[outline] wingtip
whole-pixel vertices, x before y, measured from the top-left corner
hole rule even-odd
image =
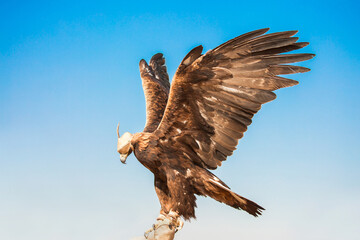
[[[297,35],[296,34],[300,31],[298,30],[289,30],[291,31],[287,31],[292,34],[291,36]]]
[[[268,27],[266,28],[264,28],[252,31],[253,32],[257,32],[261,35],[266,33],[271,29]]]
[[[270,27],[265,27],[267,28],[263,28],[256,30],[253,31],[269,31],[270,29]]]
[[[147,62],[143,59],[141,59],[139,63],[140,70],[141,69],[142,69],[148,66]]]
[[[317,55],[310,53],[306,53],[308,54],[303,54],[306,56],[306,60],[309,60],[315,57]]]
[[[298,73],[305,73],[311,71],[311,69],[310,68],[302,67],[300,72]]]
[[[157,63],[159,65],[164,65],[165,63],[165,59],[162,53],[156,53],[156,54],[151,57],[153,58],[151,58],[149,63],[151,67],[152,66],[153,68],[153,65]]]
[[[150,61],[150,65],[152,62],[158,61],[162,59],[164,59],[163,54],[161,53],[155,53],[157,54],[153,55]]]
[[[201,52],[203,50],[203,46],[202,45],[199,45],[193,49],[201,49]]]
[[[301,48],[305,47],[309,45],[309,42],[297,42],[299,43],[295,43]]]
[[[309,53],[305,53],[301,54],[302,53],[298,54],[294,54],[294,55],[298,55],[302,57],[302,59],[297,62],[299,62],[309,60],[315,57],[315,54]]]
[[[163,56],[163,54],[161,53],[157,53],[153,55],[152,59],[156,59],[164,57]]]
[[[192,49],[184,58],[182,62],[182,65],[187,66],[191,64],[196,59],[201,56],[203,48],[203,46],[202,45],[198,45],[198,46]]]

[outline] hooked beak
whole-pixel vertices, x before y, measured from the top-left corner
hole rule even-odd
[[[126,160],[128,155],[126,154],[120,154],[120,161],[124,164],[126,164]]]
[[[128,132],[124,134],[124,135],[120,137],[119,132],[119,125],[118,123],[117,130],[118,141],[117,146],[117,151],[120,155],[120,159],[123,164],[127,163],[126,162],[127,157],[131,154],[132,150],[131,149],[131,142],[132,134],[128,133]]]

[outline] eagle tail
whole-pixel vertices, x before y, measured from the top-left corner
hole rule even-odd
[[[231,206],[238,209],[241,209],[256,217],[262,214],[262,211],[265,210],[264,208],[260,206],[256,203],[241,196],[231,191],[229,191],[232,196],[234,197],[234,202],[236,203],[229,206]],[[233,202],[232,200],[231,202]]]
[[[254,202],[243,197],[231,191],[229,187],[218,178],[215,175],[211,174],[212,176],[208,178],[206,182],[207,188],[206,195],[218,201],[226,204],[232,207],[237,209],[241,209],[256,217],[262,214],[262,211],[265,209]]]

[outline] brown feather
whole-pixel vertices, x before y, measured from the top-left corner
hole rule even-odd
[[[210,146],[210,155],[215,158],[216,152],[215,142],[232,151],[238,140],[247,129],[253,114],[260,110],[262,104],[275,99],[276,95],[270,91],[281,88],[296,85],[297,81],[277,76],[279,74],[288,74],[306,71],[308,69],[295,66],[278,65],[308,60],[313,57],[313,54],[291,54],[277,55],[294,47],[301,48],[308,43],[294,43],[299,39],[293,36],[298,31],[289,31],[262,35],[268,29],[262,29],[237,37],[202,55],[200,51],[203,47],[194,48],[184,59],[177,70],[171,90],[169,101],[157,133],[160,136],[171,139],[174,134],[170,127],[181,121],[187,121],[179,128],[177,135],[186,130],[187,132],[193,130],[204,131],[204,136],[214,141]],[[200,148],[193,151],[200,156],[209,156],[209,154],[204,154]],[[202,157],[202,166],[206,167],[208,161],[213,161]],[[239,129],[234,134],[230,134],[229,129]],[[240,120],[244,113],[248,115],[245,121]],[[258,52],[269,53],[262,55],[253,54]],[[212,128],[216,130],[208,132]]]
[[[169,79],[168,75],[166,71],[165,60],[162,54],[158,53],[153,56],[150,61],[150,67],[145,60],[141,60],[139,65],[143,87],[146,100],[146,124],[143,132],[153,132],[158,126],[162,118],[167,103],[170,86]]]

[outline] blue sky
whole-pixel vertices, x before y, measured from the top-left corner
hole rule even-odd
[[[140,235],[151,225],[158,214],[159,205],[153,186],[153,175],[131,156],[127,165],[122,165],[116,152],[116,125],[120,121],[120,131],[141,132],[145,122],[145,103],[137,65],[141,58],[150,59],[154,53],[163,52],[166,58],[169,74],[173,75],[179,63],[189,50],[200,44],[207,50],[245,32],[270,26],[271,32],[297,29],[300,40],[312,43],[303,51],[317,54],[316,59],[300,64],[311,68],[312,72],[292,76],[301,83],[295,87],[277,91],[278,98],[273,102],[266,104],[256,117],[235,153],[215,173],[238,193],[255,201],[267,209],[262,217],[256,218],[206,198],[198,198],[197,220],[186,224],[178,235],[178,239],[275,239],[305,239],[314,240],[357,239],[360,234],[360,187],[359,112],[360,64],[359,3],[355,1],[232,2],[228,1],[214,2],[162,2],[78,1],[74,3],[70,1],[1,1],[0,9],[0,238],[9,240],[104,239],[128,239]]]

